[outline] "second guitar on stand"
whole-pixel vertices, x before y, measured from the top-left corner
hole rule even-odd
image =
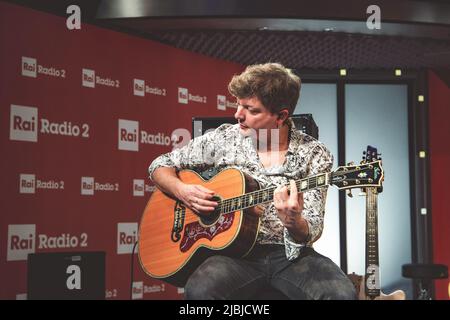
[[[361,190],[363,190],[366,197],[366,226],[365,275],[363,276],[353,273],[348,275],[357,289],[358,297],[359,300],[405,300],[405,292],[401,290],[397,290],[390,294],[386,295],[381,291],[380,280],[379,248],[378,245],[378,194],[382,191],[382,187],[367,187]],[[376,148],[368,146],[363,163],[370,162],[374,160],[380,160]]]

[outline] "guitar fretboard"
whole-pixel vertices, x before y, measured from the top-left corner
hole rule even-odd
[[[273,201],[273,197],[276,187],[270,187],[270,188],[254,191],[237,197],[221,200],[219,203],[220,213],[227,213],[252,207],[261,204]],[[319,174],[295,181],[297,188],[298,192],[302,192],[322,187],[329,185],[330,177],[330,173]]]
[[[377,206],[377,195],[372,188],[367,188],[367,195],[366,204],[367,208],[366,210],[367,214],[366,221],[366,240],[367,264],[374,264],[378,265],[379,261],[378,252],[378,239]]]
[[[376,188],[366,188],[366,203],[366,294],[370,297],[376,297],[380,295],[379,259],[378,240],[378,226],[377,193]]]

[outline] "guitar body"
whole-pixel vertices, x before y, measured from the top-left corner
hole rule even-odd
[[[405,292],[402,290],[397,290],[388,295],[384,294],[380,289],[380,295],[372,297],[366,294],[365,289],[365,280],[364,282],[365,277],[354,273],[348,275],[348,276],[352,282],[356,289],[358,297],[358,300],[405,300],[406,296]]]
[[[156,189],[148,202],[143,214],[139,231],[139,259],[142,267],[149,276],[160,279],[177,286],[183,287],[191,273],[205,260],[210,256],[217,254],[240,257],[246,255],[252,248],[256,240],[259,226],[259,218],[253,211],[259,207],[249,208],[232,212],[224,213],[216,212],[207,218],[201,218],[179,201]],[[179,177],[184,183],[201,185],[213,191],[222,199],[237,197],[249,192],[258,190],[259,186],[257,182],[237,169],[226,169],[207,181],[195,172],[190,170],[179,171]]]
[[[205,180],[198,174],[190,170],[183,170],[178,173],[179,179],[188,184],[201,185],[215,192],[214,201],[220,203],[214,212],[206,216],[199,216],[189,209],[180,201],[158,190],[152,194],[143,213],[139,229],[138,251],[140,264],[145,272],[150,276],[183,288],[189,276],[200,264],[210,256],[218,254],[237,257],[245,256],[254,246],[258,233],[262,208],[257,205],[272,202],[276,187],[272,186],[262,190],[256,181],[239,170],[230,168],[222,171],[209,180]],[[380,161],[375,161],[363,165],[338,167],[335,171],[316,174],[296,181],[297,189],[301,192],[324,187],[332,184],[341,190],[359,187],[379,187],[384,176]]]

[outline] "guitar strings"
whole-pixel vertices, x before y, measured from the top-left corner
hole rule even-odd
[[[219,207],[222,213],[234,212],[238,209],[244,209],[249,208],[255,206],[255,202],[257,204],[273,201],[273,193],[276,187],[269,188],[248,193],[244,195],[226,199],[219,201]],[[324,187],[328,184],[317,186],[319,185],[311,185],[318,179],[310,179],[307,188],[302,191],[308,191],[320,187]],[[303,181],[301,180],[296,182],[297,188],[301,189],[299,184]],[[364,180],[366,179],[345,179],[348,181]],[[247,203],[249,205],[241,205]]]
[[[277,187],[271,187],[269,188],[255,191],[239,196],[218,201],[219,205],[218,208],[221,213],[227,213],[236,211],[238,209],[240,210],[255,206],[255,202],[258,204],[268,202],[273,200],[273,192]],[[330,179],[332,173],[334,177],[335,176],[340,176],[356,172],[361,171],[361,166],[360,168],[352,170],[337,172],[332,172],[324,173],[302,179],[295,182],[298,189],[302,190],[301,185],[302,181],[307,181],[308,185],[303,191],[306,191],[314,189],[318,187],[323,187],[328,185],[328,184],[317,186],[317,181],[319,177],[324,175],[328,175],[328,179]],[[346,181],[357,181],[355,180],[363,181],[369,179],[359,179],[354,178],[350,179],[346,179]],[[368,166],[372,163],[369,163],[362,166],[363,168]],[[250,204],[243,206],[247,201]],[[263,195],[264,197],[262,200],[260,199]],[[256,199],[256,202],[252,198],[252,197]]]
[[[368,256],[368,260],[369,264],[378,265],[378,257],[375,253],[377,252],[370,252],[372,251],[370,247],[375,247],[378,241],[377,214],[377,203],[376,199],[377,195],[374,188],[367,188],[366,203],[366,210],[367,214],[366,219],[367,219],[366,223],[368,224],[368,230],[367,235],[368,239],[367,242],[369,247],[365,249],[369,252]]]
[[[256,205],[262,203],[269,202],[273,200],[273,193],[276,187],[271,187],[266,189],[258,190],[254,191],[241,196],[225,199],[219,202],[220,213],[224,213],[233,212],[237,209],[245,209]],[[314,176],[295,181],[297,188],[301,190],[301,184],[303,181],[307,181],[308,185],[305,191],[313,189],[319,187],[323,187],[328,184],[322,184],[319,186],[317,185],[317,181],[319,177],[323,177],[324,175],[328,175],[331,173],[324,173]],[[246,202],[248,202],[249,205],[243,206]],[[284,185],[287,187],[290,185]],[[251,198],[253,197],[256,201]]]

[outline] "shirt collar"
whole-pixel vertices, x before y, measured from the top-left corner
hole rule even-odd
[[[290,128],[289,131],[290,129],[289,139],[290,139],[288,148],[287,153],[290,154],[288,153],[292,154],[295,153],[299,146],[301,142],[302,138],[300,133],[296,128],[292,118],[288,118],[288,124]]]

